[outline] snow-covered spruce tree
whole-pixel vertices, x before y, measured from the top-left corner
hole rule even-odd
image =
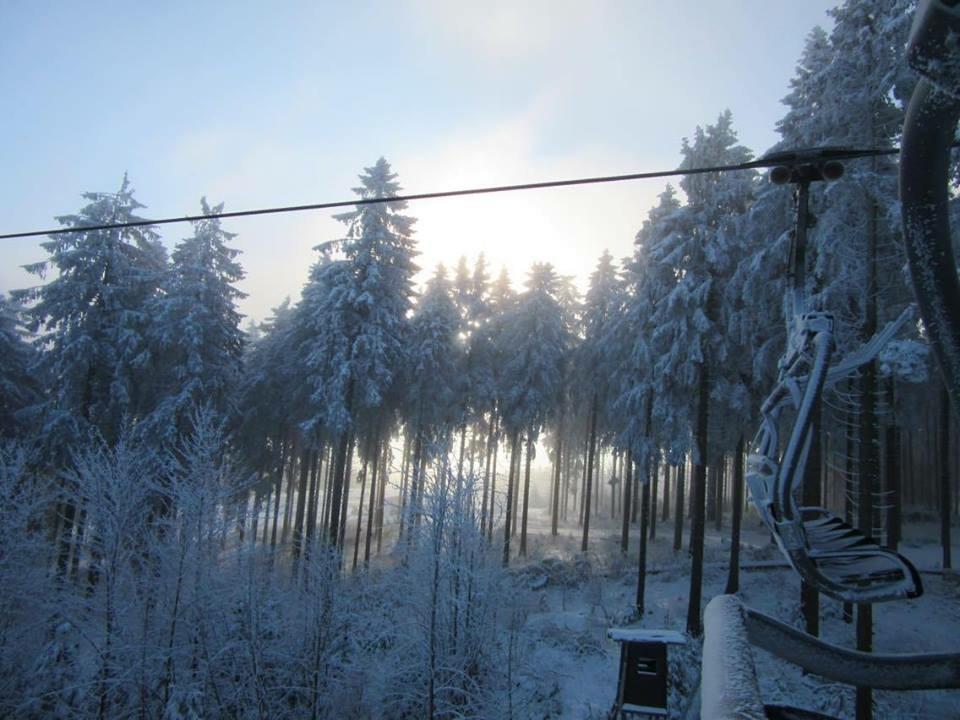
[[[487,364],[489,375],[491,398],[491,422],[493,426],[489,438],[492,443],[492,448],[488,448],[490,485],[489,490],[488,519],[486,526],[488,540],[492,541],[494,521],[499,510],[505,510],[505,506],[498,504],[497,485],[499,451],[501,439],[505,436],[502,413],[502,402],[506,388],[504,366],[508,353],[506,338],[508,327],[508,320],[516,303],[516,294],[513,288],[506,268],[502,268],[497,278],[491,285],[489,300],[489,320],[477,330],[478,343],[482,343],[488,355]],[[499,498],[505,498],[505,492],[501,489]]]
[[[460,329],[458,336],[464,348],[462,357],[461,381],[459,391],[462,416],[459,427],[460,434],[457,461],[457,476],[463,478],[465,462],[469,456],[469,469],[474,469],[477,450],[484,454],[491,425],[485,422],[491,396],[492,380],[490,364],[488,335],[481,331],[489,319],[489,285],[484,256],[480,254],[471,273],[464,256],[460,258],[454,277],[452,290],[454,300],[460,315]],[[468,448],[468,428],[471,435]]]
[[[689,431],[693,441],[694,476],[691,489],[692,511],[690,546],[693,559],[687,629],[693,635],[701,634],[701,597],[707,457],[710,401],[725,402],[730,398],[718,397],[715,391],[722,391],[731,347],[723,324],[720,305],[724,296],[724,288],[744,251],[739,234],[739,217],[748,209],[754,190],[754,175],[747,173],[720,173],[687,176],[680,182],[688,203],[674,215],[678,226],[652,250],[652,259],[663,267],[659,272],[673,273],[676,282],[658,305],[655,314],[654,352],[659,356],[654,373],[667,386],[656,389],[658,407],[671,413],[693,406]],[[693,141],[684,141],[682,151],[684,158],[680,168],[741,163],[750,159],[749,150],[737,144],[729,111],[720,115],[716,123],[696,130]]]
[[[412,238],[414,219],[402,214],[407,204],[397,201],[356,206],[356,210],[336,216],[347,226],[347,233],[340,243],[344,266],[335,265],[336,282],[329,283],[341,316],[336,321],[337,332],[342,328],[342,359],[330,368],[334,374],[322,378],[323,392],[324,401],[336,409],[325,408],[325,412],[336,420],[326,425],[336,438],[336,464],[331,501],[333,516],[343,512],[347,461],[350,450],[352,425],[358,413],[382,406],[405,361],[407,322],[406,317],[412,305],[415,246]],[[401,188],[388,162],[382,158],[374,166],[366,168],[355,191],[363,199],[396,196]],[[331,522],[330,541],[337,545],[342,543],[340,528]],[[325,360],[330,367],[331,355]]]
[[[581,321],[584,336],[576,351],[574,359],[574,379],[579,388],[578,395],[583,406],[589,408],[588,444],[583,502],[583,529],[581,552],[587,552],[589,534],[592,497],[595,493],[594,483],[599,481],[596,477],[598,439],[609,427],[609,413],[611,385],[609,381],[612,369],[610,347],[607,341],[607,332],[620,310],[622,301],[622,291],[612,257],[605,249],[590,277],[590,283],[585,299]]]
[[[233,441],[249,474],[258,479],[279,464],[278,438],[286,437],[296,424],[296,407],[303,395],[292,338],[294,310],[290,306],[289,299],[285,299],[261,326],[263,337],[247,348],[243,363],[243,370],[238,382],[238,406],[240,414]],[[244,540],[248,489],[240,487],[235,498],[240,540]],[[260,506],[261,485],[257,484],[256,508]]]
[[[47,284],[16,292],[16,299],[34,303],[27,310],[30,330],[43,333],[35,341],[42,350],[36,369],[52,387],[41,410],[43,420],[39,435],[44,445],[43,458],[52,465],[68,465],[71,450],[92,435],[111,445],[119,439],[125,419],[131,420],[142,403],[140,382],[147,356],[146,336],[150,321],[147,308],[157,288],[166,263],[166,252],[149,226],[109,230],[84,230],[53,236],[42,245],[49,254],[48,259],[25,267],[42,278],[49,272],[56,275]],[[144,206],[136,201],[126,175],[117,193],[85,193],[88,204],[77,214],[57,218],[65,228],[140,221],[135,211]],[[83,517],[68,497],[59,514],[61,544],[58,561],[60,574],[65,574],[74,534],[83,535]]]
[[[448,451],[454,425],[458,422],[462,408],[459,395],[462,347],[457,338],[461,325],[458,311],[451,294],[451,286],[443,266],[439,266],[427,285],[410,322],[407,362],[402,377],[404,390],[403,407],[413,444],[411,483],[406,504],[408,511],[404,523],[409,529],[418,524],[425,487],[425,468],[432,461]]]
[[[654,361],[651,345],[654,311],[661,298],[670,288],[670,284],[657,276],[658,266],[650,260],[650,248],[661,241],[671,230],[670,218],[680,207],[672,187],[668,186],[636,236],[634,255],[626,261],[622,278],[623,290],[623,307],[608,325],[602,342],[608,346],[611,393],[611,425],[618,432],[614,442],[627,451],[627,463],[634,462],[643,485],[640,498],[633,497],[631,483],[624,482],[621,552],[626,553],[629,545],[629,525],[633,507],[639,502],[641,531],[648,525],[653,538],[656,520],[657,468],[660,448],[668,439],[653,422],[656,380],[653,373]],[[636,609],[643,613],[645,579],[645,537],[641,536]]]
[[[529,273],[525,292],[521,294],[507,322],[503,345],[508,354],[503,368],[504,388],[501,411],[505,428],[511,438],[512,446],[516,447],[521,432],[526,438],[526,460],[521,522],[520,554],[525,556],[529,497],[530,467],[535,444],[545,424],[552,419],[561,399],[564,370],[570,344],[562,306],[559,299],[560,281],[551,265],[535,263]],[[504,560],[509,560],[509,523],[505,533]],[[520,482],[510,482],[507,495],[511,500]]]
[[[571,276],[560,276],[558,280],[557,298],[559,302],[567,339],[566,359],[563,363],[558,397],[548,425],[550,437],[545,443],[549,447],[548,454],[552,463],[550,501],[551,535],[558,535],[559,519],[564,510],[568,494],[562,486],[564,457],[575,454],[577,445],[575,428],[579,427],[574,384],[577,344],[580,340],[580,325],[581,305],[579,292]],[[566,479],[569,485],[569,472]]]
[[[239,328],[240,317],[235,303],[246,295],[234,287],[243,277],[243,271],[236,259],[239,252],[226,245],[235,235],[222,230],[218,217],[193,222],[194,235],[180,242],[172,254],[172,263],[162,284],[162,291],[151,304],[152,323],[149,334],[156,387],[154,404],[146,421],[151,436],[171,445],[188,429],[190,415],[203,406],[225,417],[231,415],[243,346],[243,331]],[[209,216],[223,211],[223,204],[211,207],[204,197],[201,201],[202,214]]]
[[[913,82],[903,54],[912,16],[911,0],[886,0],[876,3],[848,0],[830,13],[836,22],[828,41],[816,30],[810,37],[790,94],[784,99],[789,111],[778,126],[783,137],[780,146],[797,143],[866,147],[893,147],[903,123],[902,99],[908,97]],[[881,310],[879,322],[897,313],[903,301],[902,252],[900,247],[896,181],[893,161],[885,157],[846,162],[846,175],[839,181],[823,187],[823,199],[813,197],[814,211],[817,215],[815,269],[813,276],[814,302],[834,313],[838,323],[837,339],[842,352],[861,342],[867,313],[865,291],[869,266],[876,265],[877,250],[892,260],[878,267],[878,290],[899,298]]]
[[[332,258],[327,247],[321,247],[321,256],[313,267],[301,301],[294,312],[290,337],[294,364],[288,378],[293,382],[299,382],[306,391],[299,393],[299,400],[293,400],[289,409],[302,434],[299,481],[294,530],[294,570],[301,551],[309,553],[316,527],[316,473],[310,473],[309,487],[307,469],[321,457],[330,443],[337,446],[336,452],[343,455],[342,474],[348,476],[347,466],[355,441],[355,431],[351,425],[356,415],[348,404],[351,384],[350,343],[351,332],[358,320],[351,304],[353,280],[348,261]],[[338,501],[321,520],[330,542],[337,545],[345,503]],[[341,446],[336,440],[342,436],[344,440]]]
[[[485,258],[481,252],[475,262],[464,304],[467,310],[467,332],[468,374],[466,379],[470,397],[470,419],[474,426],[474,447],[483,477],[481,488],[481,529],[486,530],[489,511],[492,506],[490,471],[493,451],[496,439],[496,410],[497,394],[496,377],[497,349],[494,341],[493,324],[494,309],[490,282]]]
[[[33,347],[26,341],[20,331],[19,308],[0,292],[0,438],[21,438],[26,435],[30,424],[31,409],[41,402],[43,384],[34,372],[38,359]]]
[[[94,429],[110,444],[118,439],[123,418],[139,408],[138,374],[146,357],[145,337],[150,321],[146,308],[157,289],[167,256],[149,225],[115,230],[84,230],[53,236],[42,245],[50,257],[25,269],[43,278],[49,272],[56,276],[44,285],[16,292],[17,298],[35,303],[26,311],[32,330],[46,332],[37,341],[43,351],[40,366],[52,386],[42,434],[52,447],[62,451]],[[143,206],[135,200],[129,181],[125,175],[118,193],[84,193],[89,203],[76,214],[56,218],[64,228],[141,221],[135,212]]]

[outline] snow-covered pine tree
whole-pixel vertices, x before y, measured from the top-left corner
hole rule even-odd
[[[652,421],[656,382],[653,371],[654,361],[651,344],[651,337],[654,329],[652,320],[658,301],[670,290],[672,278],[660,278],[656,272],[661,268],[650,259],[650,250],[672,231],[671,217],[681,208],[673,189],[668,185],[635,238],[634,255],[624,262],[623,285],[623,307],[607,326],[604,342],[609,346],[611,397],[610,413],[613,427],[617,429],[616,444],[632,453],[642,479],[647,482],[653,481],[650,496],[655,507],[658,486],[653,461],[661,446],[670,441]],[[632,488],[625,488],[621,548],[626,553],[629,537],[629,523]],[[655,508],[650,518],[651,538],[655,532]]]
[[[346,478],[345,474],[350,444],[350,426],[357,412],[377,408],[382,405],[405,362],[407,319],[414,295],[412,277],[418,269],[414,262],[416,251],[412,236],[415,219],[402,214],[406,202],[394,202],[358,205],[355,210],[335,216],[348,227],[341,245],[346,265],[342,287],[345,294],[342,304],[347,316],[343,326],[346,331],[346,360],[335,371],[343,391],[337,401],[344,411],[334,428],[338,437],[332,501],[334,512],[342,510]],[[374,166],[365,169],[360,177],[361,185],[353,190],[364,200],[396,196],[401,188],[388,162],[381,157]],[[338,544],[342,539],[331,524],[331,541]]]
[[[32,303],[26,313],[29,329],[38,335],[36,343],[41,350],[36,372],[46,379],[51,389],[43,404],[39,435],[45,460],[53,466],[65,466],[80,443],[92,436],[109,445],[115,444],[142,402],[139,380],[148,356],[146,338],[150,321],[147,310],[166,264],[166,252],[149,226],[107,230],[82,230],[86,226],[143,221],[135,212],[143,206],[136,200],[126,174],[117,193],[84,193],[87,204],[76,214],[56,218],[66,228],[80,228],[75,232],[53,235],[41,246],[50,254],[46,260],[26,266],[28,271],[43,278],[49,272],[56,275],[48,283],[14,293],[15,300]],[[65,576],[76,529],[77,539],[83,536],[85,517],[69,497],[63,504],[59,516],[58,571]],[[79,561],[79,549],[74,554],[74,569]]]
[[[738,220],[748,208],[753,195],[755,179],[751,173],[690,174],[680,182],[688,203],[673,216],[678,226],[651,251],[655,261],[663,267],[657,272],[674,275],[674,284],[655,311],[654,353],[659,357],[654,372],[661,382],[656,391],[657,405],[671,414],[695,401],[688,430],[693,440],[694,475],[691,489],[692,511],[690,544],[693,561],[687,628],[691,634],[700,635],[703,546],[710,401],[727,401],[715,392],[722,389],[731,349],[720,311],[724,288],[743,253]],[[741,163],[751,159],[750,151],[737,143],[730,112],[726,110],[713,125],[697,129],[692,142],[684,140],[682,168]]]
[[[245,335],[239,326],[241,316],[236,309],[237,301],[246,296],[234,286],[243,278],[243,271],[236,258],[240,252],[227,246],[235,235],[222,229],[218,217],[193,222],[194,234],[177,245],[172,255],[172,264],[162,285],[162,291],[152,303],[151,347],[158,386],[155,404],[147,422],[153,436],[174,443],[189,427],[189,418],[201,405],[224,417],[233,414],[234,392],[239,373]],[[207,216],[222,212],[223,204],[211,207],[203,197],[201,203],[202,213]]]
[[[147,307],[157,288],[166,262],[166,253],[150,226],[108,230],[84,230],[52,236],[42,245],[50,257],[25,268],[42,279],[49,271],[56,276],[44,285],[16,292],[17,299],[34,302],[27,311],[31,330],[46,332],[37,341],[43,349],[40,366],[51,386],[42,437],[61,453],[93,429],[110,444],[118,439],[124,418],[140,406],[137,380],[146,358],[146,335],[150,322]],[[134,193],[126,174],[117,193],[85,193],[83,197],[90,202],[76,214],[56,218],[64,228],[142,221],[135,211],[143,207],[134,197]]]
[[[587,552],[590,525],[591,505],[595,482],[599,482],[596,471],[597,461],[598,439],[609,427],[609,410],[612,399],[610,379],[612,370],[610,350],[607,334],[622,307],[622,290],[611,254],[604,250],[590,278],[582,312],[581,325],[583,329],[583,338],[576,350],[574,377],[579,389],[577,393],[581,405],[590,408],[588,431],[589,435],[583,501],[583,529],[581,552]]]
[[[458,424],[462,408],[458,391],[461,386],[462,346],[457,337],[462,323],[445,269],[441,264],[428,282],[410,322],[408,360],[403,373],[404,398],[403,403],[406,424],[413,437],[413,466],[406,524],[416,520],[424,496],[425,472],[426,465],[449,451],[452,431]]]
[[[490,477],[487,531],[488,539],[492,541],[493,528],[498,506],[497,501],[497,472],[500,441],[504,437],[503,410],[503,400],[507,382],[504,372],[504,364],[508,354],[506,336],[509,318],[516,303],[516,294],[512,287],[508,272],[504,266],[490,287],[489,304],[489,319],[477,334],[484,338],[488,354],[489,380],[491,384],[491,421],[493,425],[491,437],[492,448],[488,450],[491,457],[489,473]]]
[[[551,264],[535,263],[529,273],[525,292],[521,294],[506,325],[504,346],[508,352],[503,370],[505,380],[502,407],[504,426],[512,440],[522,433],[526,438],[526,464],[521,526],[520,555],[526,555],[526,533],[529,498],[530,466],[535,443],[545,424],[552,419],[561,398],[561,389],[570,341],[559,295],[560,281]],[[508,559],[509,545],[507,539],[504,556]],[[510,497],[517,486],[507,489]]]
[[[43,385],[33,371],[37,358],[34,349],[24,338],[20,330],[19,308],[0,292],[0,438],[21,438],[26,435],[29,425],[29,409],[41,402]]]

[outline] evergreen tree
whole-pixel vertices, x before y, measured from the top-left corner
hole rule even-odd
[[[34,349],[22,336],[19,327],[19,309],[0,292],[0,438],[10,438],[23,437],[29,425],[28,419],[29,409],[37,405],[42,399],[42,384],[32,371],[37,361]]]
[[[655,373],[662,383],[656,392],[658,409],[673,416],[680,407],[694,410],[686,428],[693,440],[694,475],[691,488],[692,510],[690,546],[693,560],[687,630],[697,636],[701,630],[700,616],[705,506],[710,401],[727,403],[735,398],[730,391],[738,381],[725,372],[733,348],[724,327],[721,307],[726,285],[743,252],[739,229],[741,219],[752,199],[754,178],[748,173],[719,173],[684,176],[681,186],[687,196],[687,204],[676,215],[677,229],[665,237],[653,251],[654,260],[662,266],[660,272],[675,277],[674,283],[655,311],[654,351],[658,356]],[[696,130],[693,142],[685,140],[682,149],[684,159],[681,168],[740,163],[750,160],[749,150],[737,144],[730,112],[722,113],[715,124]],[[691,409],[689,398],[696,398]]]
[[[335,217],[347,226],[347,234],[340,244],[344,258],[343,263],[332,263],[328,271],[336,275],[329,283],[336,311],[335,328],[330,335],[335,354],[326,353],[316,361],[326,363],[331,373],[322,376],[324,400],[334,408],[325,408],[328,418],[327,426],[337,439],[336,460],[331,501],[333,517],[345,509],[346,470],[352,447],[351,429],[360,413],[373,410],[383,405],[406,361],[408,314],[412,306],[415,246],[412,238],[414,219],[402,214],[406,202],[392,202],[358,205],[355,210]],[[387,161],[382,158],[372,167],[366,168],[355,191],[363,200],[395,196],[401,188]],[[336,545],[340,540],[336,524],[331,523],[330,538]]]
[[[441,264],[427,284],[410,323],[409,338],[409,358],[403,378],[405,404],[423,457],[434,458],[448,446],[452,429],[460,413],[458,393],[461,349],[457,336],[461,324],[445,269]]]
[[[194,222],[194,235],[180,243],[172,253],[172,265],[163,284],[163,293],[152,302],[154,322],[150,332],[157,376],[161,378],[157,403],[149,421],[154,434],[170,441],[187,431],[189,418],[201,405],[222,416],[231,414],[235,385],[239,375],[244,339],[235,302],[246,296],[233,285],[243,278],[243,271],[235,257],[240,253],[226,245],[235,235],[223,230],[217,217]],[[223,204],[211,208],[204,197],[201,202],[203,215],[222,213]]]
[[[519,298],[507,323],[504,346],[509,352],[504,367],[504,391],[501,410],[505,427],[512,439],[525,433],[527,442],[527,459],[521,527],[521,555],[526,553],[526,534],[529,494],[530,463],[534,446],[540,433],[557,408],[561,399],[561,388],[569,343],[562,305],[558,296],[560,285],[557,275],[550,264],[534,264],[529,274],[525,292]]]
[[[405,201],[356,206],[356,210],[335,216],[349,228],[341,246],[350,271],[348,304],[353,314],[353,323],[349,328],[349,369],[353,397],[363,407],[378,408],[404,362],[406,316],[412,307],[414,275],[418,269],[413,260],[416,254],[413,232],[414,218],[401,214],[406,207]],[[374,166],[366,169],[360,177],[361,186],[353,190],[363,199],[396,196],[401,188],[386,159],[380,158]]]
[[[609,252],[605,250],[590,278],[590,283],[583,307],[582,324],[584,336],[576,351],[576,376],[583,405],[590,408],[589,433],[586,481],[584,488],[583,534],[580,552],[586,552],[589,535],[591,507],[595,479],[597,440],[609,426],[609,409],[612,399],[610,395],[612,387],[609,381],[613,370],[607,335],[610,328],[621,309],[622,295],[615,266]]]
[[[149,225],[111,230],[81,230],[54,236],[42,245],[49,254],[48,260],[27,266],[28,271],[42,277],[50,270],[57,275],[47,284],[17,293],[18,298],[35,302],[27,312],[31,329],[48,333],[37,340],[46,350],[41,357],[40,368],[52,386],[42,436],[60,451],[93,428],[109,443],[117,441],[124,417],[132,415],[141,404],[137,380],[147,358],[146,334],[151,323],[147,308],[158,286],[167,255]],[[84,193],[84,198],[90,202],[76,214],[56,218],[66,228],[143,221],[135,212],[143,206],[136,200],[126,175],[117,193]]]

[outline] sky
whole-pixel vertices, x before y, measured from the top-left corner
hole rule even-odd
[[[682,139],[730,108],[741,142],[759,155],[777,141],[775,126],[807,34],[817,23],[829,30],[831,0],[528,1],[402,0],[375,2],[43,2],[3,0],[0,11],[0,233],[53,228],[56,216],[78,211],[84,191],[116,191],[126,171],[148,218],[197,214],[202,196],[231,210],[351,199],[358,174],[382,156],[391,163],[405,192],[417,192],[676,168]],[[518,286],[532,262],[548,262],[583,285],[604,248],[619,258],[630,255],[634,236],[664,186],[663,180],[411,203],[423,274],[483,252],[494,274],[506,266]],[[246,271],[241,312],[259,322],[286,296],[297,298],[315,256],[313,246],[344,234],[330,212],[225,220]],[[39,240],[0,240],[0,293],[40,282],[19,267],[46,257]],[[165,226],[161,236],[170,249],[191,231],[186,224]]]

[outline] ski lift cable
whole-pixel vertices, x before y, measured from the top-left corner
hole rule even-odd
[[[742,163],[617,175],[599,176],[431,192],[286,206],[282,206],[145,220],[66,227],[0,234],[0,240],[63,235],[71,233],[143,227],[218,219],[301,212],[455,197],[599,184],[758,169],[799,164],[803,160],[786,158],[776,159],[765,157]],[[848,160],[895,155],[900,152],[899,148],[838,148],[830,150],[831,159]]]

